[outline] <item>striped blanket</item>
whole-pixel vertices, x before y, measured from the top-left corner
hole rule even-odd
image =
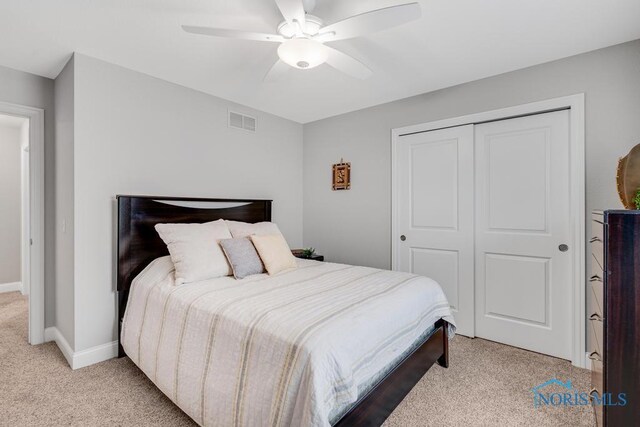
[[[174,284],[173,265],[168,256],[153,261],[133,282],[124,319],[121,340],[127,355],[167,396],[202,426],[327,426],[358,398],[358,391],[401,355],[441,317],[453,324],[449,305],[439,285],[430,279],[410,274],[355,266],[299,260],[299,268],[273,276],[258,275],[239,280],[228,277],[177,286]]]

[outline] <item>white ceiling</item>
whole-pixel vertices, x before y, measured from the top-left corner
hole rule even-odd
[[[207,25],[272,33],[282,19],[275,4],[267,0],[0,0],[0,65],[55,78],[73,51],[78,52],[303,123],[600,48],[640,38],[640,0],[420,0],[423,12],[420,20],[373,35],[331,44],[359,59],[374,71],[373,77],[364,81],[354,80],[325,65],[306,71],[291,69],[285,80],[264,84],[263,77],[275,60],[277,44],[213,38],[184,33],[180,24]],[[406,2],[411,0],[318,0],[314,13],[328,23],[364,11]]]

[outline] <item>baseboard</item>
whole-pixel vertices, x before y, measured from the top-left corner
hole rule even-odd
[[[46,342],[55,341],[55,342],[70,366],[73,370],[73,351],[71,347],[59,330],[55,327],[49,327],[45,329],[44,337]]]
[[[118,341],[112,341],[114,342],[107,343],[74,353],[72,369],[77,369],[118,357]]]
[[[76,352],[73,351],[67,341],[56,327],[50,327],[45,329],[45,341],[55,341],[70,366],[73,370],[85,367],[91,365],[117,357],[118,353],[118,345],[117,341],[97,346]]]
[[[22,283],[20,282],[10,282],[12,283],[8,283],[0,284],[0,293],[11,292],[18,291],[22,292]]]

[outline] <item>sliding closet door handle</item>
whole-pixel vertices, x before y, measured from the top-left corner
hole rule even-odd
[[[594,237],[590,239],[590,243],[599,242],[601,242],[601,239],[598,237]]]
[[[405,235],[401,235],[400,238],[401,241],[405,241],[406,240],[406,236]]]

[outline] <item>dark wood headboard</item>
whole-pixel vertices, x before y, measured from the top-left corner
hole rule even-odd
[[[195,198],[139,196],[119,195],[117,199],[118,203],[117,264],[118,317],[118,340],[121,332],[121,325],[132,281],[150,262],[159,257],[168,255],[167,247],[156,232],[154,226],[159,223],[201,223],[223,219],[253,223],[271,220],[272,200]]]

